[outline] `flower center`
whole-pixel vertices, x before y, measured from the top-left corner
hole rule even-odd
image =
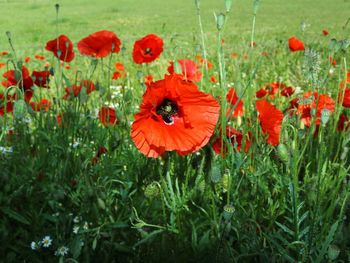
[[[151,55],[152,53],[152,49],[150,48],[146,48],[145,51],[145,55]]]
[[[172,101],[168,99],[164,99],[162,103],[156,108],[156,113],[161,116],[166,125],[171,125],[174,123],[173,116],[177,114],[178,112],[178,108],[175,102]]]

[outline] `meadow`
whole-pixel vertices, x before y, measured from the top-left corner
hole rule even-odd
[[[350,120],[350,10],[350,0],[251,0],[179,0],[175,1],[85,0],[58,1],[40,0],[0,0],[0,80],[1,84],[0,103],[0,262],[316,262],[350,262]]]

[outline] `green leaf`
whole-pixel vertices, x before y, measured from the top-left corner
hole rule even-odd
[[[162,229],[158,229],[160,230],[156,230],[152,232],[142,239],[136,243],[133,247],[135,248],[149,241],[155,237],[157,235],[165,231]]]
[[[10,208],[4,207],[6,208],[2,208],[1,210],[10,217],[15,220],[21,223],[28,225],[30,225],[30,223],[28,219],[18,213],[13,210],[10,209]]]
[[[330,245],[328,249],[328,257],[330,260],[334,260],[337,259],[340,253],[340,249],[335,245]]]
[[[76,236],[75,239],[72,240],[69,247],[70,247],[70,250],[72,254],[74,259],[78,258],[81,252],[81,249],[83,245],[83,241],[81,240],[80,236]]]
[[[326,239],[322,244],[321,249],[320,249],[318,257],[317,257],[315,262],[324,262],[324,257],[325,255],[328,251],[329,247],[333,240],[335,233],[338,228],[338,220],[337,222],[333,224],[330,230]]]

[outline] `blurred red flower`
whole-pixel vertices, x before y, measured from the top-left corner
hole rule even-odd
[[[6,63],[2,62],[0,62],[0,69],[6,66]]]
[[[158,157],[167,151],[175,151],[182,156],[196,151],[206,145],[210,139],[214,131],[219,115],[220,105],[211,95],[201,92],[194,83],[182,80],[182,76],[177,74],[171,75],[165,75],[164,79],[151,83],[147,88],[142,100],[139,113],[135,114],[135,120],[132,125],[131,130],[131,137],[139,151],[148,157]]]
[[[27,57],[25,57],[24,61],[25,63],[29,63],[31,59],[28,55]]]
[[[212,75],[210,78],[210,82],[214,84],[217,83],[217,79],[216,79],[215,75]]]
[[[284,83],[280,82],[274,82],[267,85],[256,92],[256,96],[257,98],[261,98],[267,95],[268,95],[272,98],[274,98],[276,94],[280,91],[281,95],[287,97],[291,96],[294,92],[295,91],[293,87],[287,86]]]
[[[350,127],[350,123],[348,117],[344,114],[342,113],[339,117],[337,128],[338,131],[345,131],[349,129]]]
[[[115,67],[116,71],[124,72],[125,70],[125,68],[123,64],[124,63],[118,62],[115,64]]]
[[[341,97],[344,96],[342,102],[342,106],[348,108],[350,108],[350,88],[345,88],[344,94],[342,91],[339,94],[339,101],[341,101]]]
[[[5,113],[11,113],[13,110],[13,98],[9,95],[7,95],[6,104],[5,106],[5,96],[4,94],[0,94],[0,116],[3,117]]]
[[[281,95],[285,97],[289,97],[294,94],[295,90],[293,87],[289,86],[288,87],[284,87],[281,91]]]
[[[70,62],[74,59],[75,55],[73,49],[73,44],[71,40],[65,35],[60,35],[58,38],[48,41],[46,45],[45,49],[52,52],[55,56],[61,60],[66,62]]]
[[[115,33],[107,30],[102,30],[89,35],[78,42],[78,49],[81,54],[98,58],[102,58],[107,56],[112,53],[118,53],[120,50],[121,41],[120,40]]]
[[[303,97],[298,99],[299,100],[294,100],[293,106],[296,110],[296,112],[300,117],[302,121],[307,127],[311,127],[311,122],[313,118],[312,111],[317,109],[316,116],[316,125],[319,125],[321,122],[322,110],[328,110],[333,113],[335,108],[335,103],[333,99],[326,94],[319,94],[316,92],[304,92]]]
[[[51,103],[48,99],[43,98],[40,102],[30,102],[30,105],[33,110],[34,111],[38,112],[43,111],[43,110],[48,111],[51,105]]]
[[[116,117],[116,113],[115,109],[111,107],[103,106],[99,111],[98,115],[99,117],[100,122],[105,126],[111,126],[115,125],[118,121]]]
[[[22,66],[22,70],[20,71],[14,70],[10,70],[3,73],[3,77],[6,79],[2,81],[2,85],[6,88],[7,88],[11,86],[16,86],[23,90],[24,94],[24,98],[26,102],[29,102],[31,98],[33,93],[32,89],[33,83],[33,81],[29,74],[29,70],[24,66]]]
[[[147,75],[144,79],[145,84],[148,85],[152,83],[153,81],[153,76],[151,75]]]
[[[133,54],[132,53],[133,59],[136,64],[149,63],[153,61],[158,58],[163,51],[163,40],[158,36],[154,34],[150,34],[138,40],[134,43]]]
[[[323,35],[326,36],[329,34],[328,30],[324,29],[325,30],[322,30]]]
[[[273,146],[277,146],[279,143],[279,139],[281,128],[282,122],[284,117],[283,113],[274,106],[264,99],[256,101],[256,107],[259,114],[258,118],[263,132],[268,134],[267,143],[272,145]]]
[[[226,114],[226,116],[229,116],[231,112],[231,114],[230,118],[235,117],[239,117],[243,116],[244,112],[243,105],[243,101],[239,99],[234,88],[230,88],[226,96],[226,99],[229,104]],[[234,107],[235,107],[233,111],[232,113],[233,106]]]
[[[193,61],[189,59],[181,59],[177,61],[181,67],[183,79],[186,80],[193,82],[199,82],[202,77],[202,74],[198,65]],[[175,73],[174,72],[174,62],[170,62],[170,66],[168,68],[168,72],[171,74]]]
[[[32,74],[32,80],[33,80],[35,85],[39,87],[48,88],[49,77],[50,75],[50,71],[33,71]]]
[[[226,126],[226,136],[227,140],[231,143],[233,147],[237,147],[233,150],[237,151],[240,151],[242,146],[242,141],[243,137],[242,133],[229,126]],[[227,152],[227,148],[226,146],[223,150],[222,147],[222,139],[220,134],[220,137],[216,139],[212,146],[216,154],[221,154],[225,155]],[[245,137],[245,143],[244,152],[248,151],[250,147],[250,139],[251,135],[249,132]]]
[[[79,85],[74,84],[70,87],[65,88],[65,93],[66,93],[63,97],[63,99],[67,100],[67,99],[75,97],[77,97],[80,93],[83,87],[86,91],[86,94],[90,94],[91,92],[95,90],[95,86],[93,82],[89,80],[82,80]]]
[[[289,48],[292,52],[301,51],[305,50],[304,43],[300,40],[295,37],[291,37],[288,41],[289,45]]]
[[[45,57],[41,55],[37,54],[34,56],[37,60],[45,60]]]

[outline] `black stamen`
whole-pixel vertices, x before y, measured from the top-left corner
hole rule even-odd
[[[177,114],[178,110],[177,105],[172,101],[168,99],[164,99],[162,103],[156,108],[156,112],[157,114],[162,116],[163,121],[167,124],[171,124],[173,121],[173,116]]]

